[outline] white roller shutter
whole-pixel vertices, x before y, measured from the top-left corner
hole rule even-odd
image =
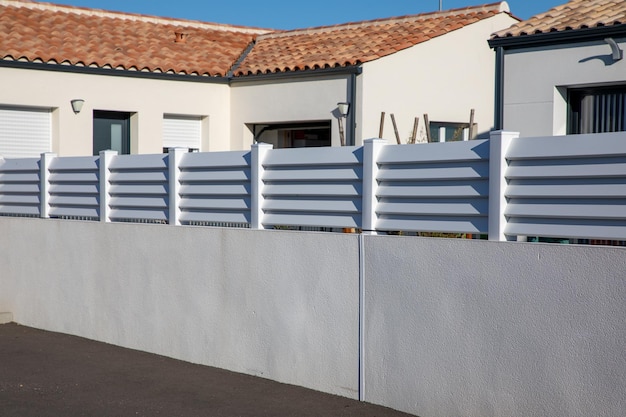
[[[0,156],[7,158],[17,158],[38,157],[42,153],[51,151],[51,109],[45,109],[0,107]]]
[[[201,117],[187,116],[165,115],[163,122],[163,148],[178,147],[182,147],[200,151],[201,145]]]

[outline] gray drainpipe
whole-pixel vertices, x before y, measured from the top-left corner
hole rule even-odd
[[[358,67],[356,72],[350,74],[350,98],[349,102],[351,107],[347,122],[348,126],[347,138],[346,143],[347,146],[356,146],[356,118],[357,90],[357,76],[362,73],[362,68]]]
[[[495,93],[495,97],[494,104],[495,102],[494,117],[494,126],[495,130],[502,130],[504,127],[504,112],[503,108],[504,100],[504,48],[500,46],[496,48],[496,60],[495,64],[496,70]]]

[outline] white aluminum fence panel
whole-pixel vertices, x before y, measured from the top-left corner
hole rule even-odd
[[[180,198],[181,220],[182,224],[225,225],[243,227],[247,227],[251,220],[250,152],[240,152],[190,153],[183,155],[180,164]]]
[[[443,232],[452,233],[488,233],[489,179],[489,143],[485,140],[475,141],[394,146],[387,146],[382,149],[378,162],[377,222],[376,229],[390,231]]]
[[[509,218],[505,230],[506,235],[515,235],[563,238],[608,239],[626,240],[626,133],[610,134],[517,139],[512,144],[506,157],[508,164],[505,176],[508,182],[505,194],[509,202],[504,214]]]
[[[263,225],[268,226],[348,227],[361,227],[362,189],[362,161],[363,153],[362,148],[351,147],[333,148],[281,149],[270,151],[263,162]]]
[[[156,155],[122,155],[114,156],[109,167],[111,173],[109,181],[110,209],[110,221],[144,222],[167,223],[169,214],[168,158],[168,154],[158,154]]]
[[[49,169],[50,217],[88,219],[97,220],[99,216],[100,203],[99,188],[99,157],[93,156],[91,157],[78,157],[52,158]]]
[[[25,216],[40,216],[40,158],[0,159],[0,215]]]

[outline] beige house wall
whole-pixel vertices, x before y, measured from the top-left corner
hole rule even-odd
[[[420,117],[418,140],[426,141],[423,114],[428,113],[430,121],[463,122],[468,123],[471,109],[475,109],[475,121],[478,133],[484,137],[493,127],[494,114],[495,60],[494,52],[487,43],[492,33],[510,26],[518,21],[508,15],[503,13],[391,55],[363,65],[362,84],[362,128],[361,137],[365,139],[378,136],[381,111],[387,115],[383,137],[395,143],[395,135],[389,115],[394,113],[402,142],[406,143],[412,132],[415,117]]]
[[[0,106],[21,106],[47,108],[52,109],[52,151],[63,156],[92,155],[93,110],[131,112],[131,153],[162,153],[162,123],[164,114],[204,116],[202,151],[218,151],[230,149],[229,138],[230,134],[228,121],[230,104],[229,86],[225,84],[177,81],[133,77],[86,74],[67,72],[6,68],[0,68]],[[69,101],[79,98],[86,100],[80,114],[74,114]]]

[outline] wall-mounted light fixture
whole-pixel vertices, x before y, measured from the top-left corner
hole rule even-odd
[[[339,102],[338,104],[337,102],[337,107],[341,116],[344,118],[346,118],[349,113],[350,108],[350,104],[346,102]]]
[[[614,61],[618,61],[622,59],[623,59],[623,52],[619,47],[613,38],[607,38],[603,40],[610,46],[612,53],[612,57]]]
[[[346,102],[341,102],[337,103],[337,108],[341,117],[338,120],[339,126],[340,140],[341,146],[345,146],[345,136],[344,132],[343,119],[348,117],[349,112],[350,108],[350,104]]]
[[[71,105],[74,112],[76,114],[80,113],[82,109],[84,104],[84,100],[82,99],[75,99],[71,100]]]

